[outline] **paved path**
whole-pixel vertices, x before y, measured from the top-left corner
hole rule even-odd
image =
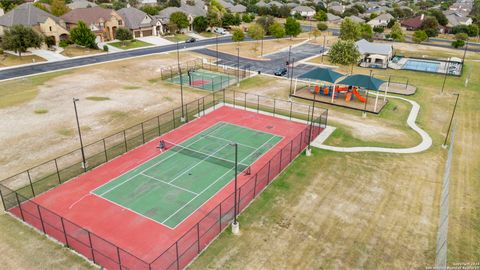
[[[136,38],[136,39],[152,44],[158,46],[160,46],[172,44],[174,43],[166,39],[156,36],[148,36],[146,37],[142,37]]]
[[[196,33],[190,32],[191,33],[187,33],[187,35],[194,38],[198,40],[203,40],[207,39],[207,38]]]
[[[65,56],[55,52],[47,50],[41,49],[33,49],[31,50],[32,54],[33,54],[45,59],[45,60],[50,61],[59,61],[67,59],[69,59],[69,58]]]
[[[408,148],[393,148],[371,147],[343,147],[331,146],[323,144],[324,139],[320,137],[313,141],[311,145],[317,148],[338,152],[372,152],[395,153],[400,153],[405,154],[422,152],[430,148],[432,144],[432,140],[428,133],[416,125],[416,121],[420,108],[419,104],[416,102],[405,98],[392,96],[389,95],[388,97],[398,99],[409,102],[413,106],[407,119],[407,125],[419,134],[422,138],[422,142],[416,146]]]

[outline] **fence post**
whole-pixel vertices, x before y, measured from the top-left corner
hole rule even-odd
[[[259,113],[259,107],[260,101],[260,97],[261,96],[257,95],[257,113]]]
[[[91,250],[92,259],[94,263],[96,263],[94,253],[94,251],[91,239],[91,233],[88,231],[87,230],[89,242]]]
[[[203,116],[205,116],[205,99],[206,98],[202,97],[202,102]]]
[[[178,241],[175,242],[176,250],[176,262],[177,270],[181,269],[180,268],[179,263],[179,256],[178,245]]]
[[[200,230],[199,225],[199,221],[197,224],[197,246],[198,252],[199,254],[201,250],[200,245],[200,233],[199,228]]]
[[[46,232],[42,216],[40,209],[40,207],[37,203],[37,210],[39,214],[40,221],[42,226],[42,230],[45,235],[46,233]]]
[[[69,246],[68,239],[64,224],[64,220],[63,217],[60,217],[62,227],[64,234],[65,240],[65,244],[66,242],[67,248]]]
[[[233,91],[233,107],[235,108],[236,103],[235,98],[236,100],[236,93],[234,89]]]
[[[255,176],[254,187],[254,191],[253,198],[255,198],[256,194],[256,187],[257,185],[258,171]]]
[[[31,178],[29,171],[30,170],[25,171],[27,172],[27,174],[29,181],[31,189],[33,196],[34,198],[35,196],[35,194]]]
[[[292,112],[293,106],[293,102],[290,102],[290,107],[289,120],[293,119],[292,118]]]
[[[172,110],[172,116],[173,126],[174,130],[176,128],[175,119],[175,112],[174,114],[175,109]]]
[[[245,91],[244,96],[244,103],[245,101],[244,106],[245,111],[247,108],[247,94]]]
[[[409,78],[407,78],[407,80],[405,88],[406,90],[408,88],[409,80]]]
[[[104,148],[104,153],[106,161],[107,162],[108,161],[108,157],[106,149],[106,145],[105,138],[102,139]]]
[[[57,175],[59,182],[60,185],[61,183],[61,179],[58,167],[57,160],[55,157],[54,161],[56,169]]]
[[[116,246],[117,252],[118,261],[120,269],[122,269],[121,264],[122,266],[121,262],[120,251],[118,246]]]
[[[213,102],[213,108],[215,111],[215,102],[216,104],[215,97],[215,92],[212,92]]]
[[[126,136],[126,132],[127,131],[123,130],[124,141],[125,151],[126,153],[128,151],[127,142]]]
[[[197,99],[197,118],[200,117],[200,99]]]
[[[222,228],[222,203],[220,203],[219,206],[219,213],[220,211],[219,218],[219,228],[220,228],[219,232],[221,232]]]
[[[19,208],[22,220],[25,221],[24,215],[23,212],[20,201],[18,197],[18,193],[14,191],[16,196],[17,201]]]
[[[224,105],[226,102],[225,93],[225,89],[223,89],[223,101]]]
[[[144,129],[144,122],[141,123],[142,136],[142,140],[143,144],[145,144],[145,140]]]
[[[3,206],[5,211],[9,211],[8,210],[6,206],[4,198],[2,193],[2,189],[0,187],[0,197],[2,201]]]
[[[273,102],[274,100],[273,109],[273,116],[275,116],[276,106],[276,100],[274,97]]]
[[[185,120],[187,124],[189,120],[188,117],[188,102],[185,106]]]
[[[271,159],[268,164],[268,168],[267,181],[267,186],[269,184],[270,180],[270,173],[271,163]]]
[[[157,122],[158,132],[158,136],[162,135],[161,134],[161,127],[159,115],[157,117]]]

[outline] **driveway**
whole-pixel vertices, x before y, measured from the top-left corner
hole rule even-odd
[[[42,58],[43,58],[48,61],[59,61],[67,59],[69,59],[69,58],[65,56],[55,52],[49,50],[39,49],[33,49],[31,50],[32,54],[33,54]]]
[[[160,46],[172,44],[174,43],[166,39],[156,36],[148,36],[146,37],[142,37],[136,38],[136,39],[152,44],[156,46]]]

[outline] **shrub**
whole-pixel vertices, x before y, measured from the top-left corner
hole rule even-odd
[[[458,33],[456,34],[455,35],[455,39],[458,40],[462,40],[464,41],[468,39],[468,34],[464,33]]]
[[[105,44],[104,46],[103,44],[103,51],[108,52],[109,51],[109,47]]]
[[[453,46],[451,47],[458,48],[463,47],[465,45],[465,41],[461,40],[455,40],[457,41],[453,41],[451,45]]]
[[[317,28],[321,31],[324,31],[328,29],[328,25],[326,23],[320,22],[317,24]]]
[[[67,47],[69,44],[70,43],[66,40],[62,40],[59,42],[59,46],[63,48]]]

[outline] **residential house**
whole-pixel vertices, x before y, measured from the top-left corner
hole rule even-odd
[[[393,57],[393,46],[388,44],[370,42],[364,39],[363,39],[356,42],[357,48],[361,55],[360,66],[364,67],[368,67],[387,68],[389,60]]]
[[[425,18],[425,16],[426,15],[422,14],[421,15],[414,17],[402,20],[401,20],[400,24],[408,30],[413,31],[414,31],[420,28]]]
[[[234,6],[229,10],[233,13],[246,13],[246,9],[247,10],[246,6],[245,6],[241,4],[238,4]]]
[[[147,36],[155,36],[163,34],[163,26],[160,20],[157,19],[138,9],[131,7],[123,8],[117,11],[117,12],[122,18],[124,22],[124,27],[131,30],[135,38]]]
[[[3,35],[5,30],[14,25],[22,25],[29,26],[43,34],[45,37],[54,39],[57,46],[60,41],[68,39],[69,32],[67,31],[66,26],[63,20],[34,6],[33,3],[25,3],[16,7],[2,16],[0,18],[0,36]]]
[[[168,26],[171,14],[177,12],[182,12],[186,14],[189,21],[189,27],[183,30],[192,31],[192,23],[194,18],[198,16],[206,16],[207,12],[207,7],[203,1],[199,0],[195,0],[193,6],[191,1],[181,0],[181,7],[168,7],[160,11],[157,15],[153,16],[153,18],[158,20],[162,23],[163,27],[163,33],[169,32]]]
[[[328,4],[328,8],[327,9],[339,14],[343,14],[343,13],[345,10],[345,6],[340,3],[336,2],[332,2]]]
[[[82,8],[96,7],[97,5],[96,3],[90,2],[86,0],[73,0],[73,2],[67,5],[70,9],[71,10]]]
[[[354,22],[357,23],[364,23],[365,21],[365,20],[361,18],[354,15],[346,17],[343,19],[348,18]]]
[[[312,8],[307,6],[295,6],[291,11],[291,15],[295,15],[298,14],[303,17],[311,18],[315,15],[316,11]]]
[[[327,13],[326,16],[327,14],[327,22],[331,23],[336,24],[340,23],[342,20],[342,18],[331,13]]]
[[[139,3],[143,5],[148,5],[157,4],[157,0],[139,0]]]
[[[258,7],[264,8],[265,7],[269,7],[267,3],[266,3],[262,0],[260,1],[255,5]]]
[[[4,15],[4,11],[0,6],[0,16],[3,16]]]
[[[473,22],[472,18],[465,16],[463,13],[455,11],[448,10],[443,12],[448,20],[447,28],[452,28],[459,25],[469,25],[473,23]]]
[[[383,13],[385,14],[381,14],[368,22],[369,25],[373,27],[386,27],[391,20],[395,18],[390,14],[388,13]]]
[[[115,39],[115,35],[117,28],[125,26],[122,18],[116,11],[111,9],[107,9],[97,6],[98,7],[85,8],[81,8],[72,10],[61,17],[65,22],[68,30],[69,30],[77,26],[78,22],[81,21],[85,22],[88,27],[94,32],[97,37],[97,42],[102,42]]]

